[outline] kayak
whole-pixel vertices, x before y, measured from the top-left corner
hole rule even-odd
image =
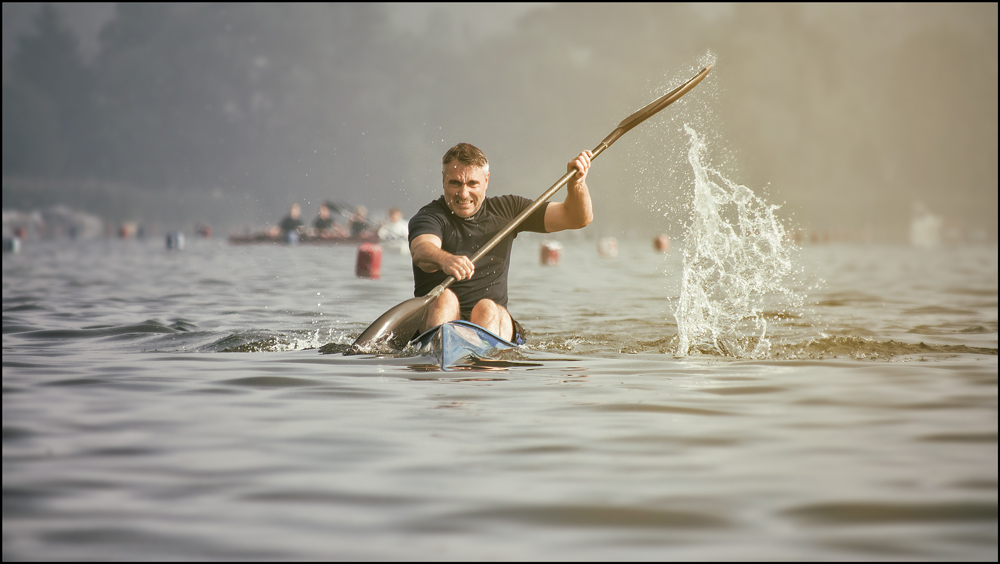
[[[506,340],[476,324],[461,319],[442,324],[427,331],[415,338],[410,343],[421,355],[433,357],[441,369],[446,371],[461,365],[467,365],[469,361],[486,360],[493,351],[518,348],[517,344]]]

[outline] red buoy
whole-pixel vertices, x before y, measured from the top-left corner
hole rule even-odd
[[[661,252],[669,252],[670,248],[670,241],[668,236],[664,234],[661,234],[654,238],[653,245],[654,243],[654,249]]]
[[[373,243],[363,243],[358,248],[356,264],[356,276],[362,278],[380,279],[380,273],[382,253],[382,249],[380,245]]]
[[[562,245],[557,242],[544,242],[541,247],[541,252],[540,261],[542,265],[555,265],[559,263],[562,251]]]

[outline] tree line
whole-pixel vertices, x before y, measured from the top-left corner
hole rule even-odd
[[[843,9],[791,4],[736,4],[731,11],[710,17],[685,4],[583,4],[571,10],[559,4],[529,12],[510,32],[477,40],[476,28],[438,14],[426,34],[406,34],[390,28],[385,5],[368,3],[302,4],[120,4],[115,17],[101,30],[99,55],[85,63],[76,39],[51,5],[41,7],[32,32],[20,38],[3,77],[3,177],[96,179],[164,194],[217,194],[248,209],[284,206],[289,201],[335,199],[385,207],[400,204],[409,214],[440,191],[437,162],[449,145],[465,140],[481,146],[494,163],[490,181],[532,198],[559,176],[570,156],[597,143],[625,116],[688,77],[708,52],[718,62],[712,80],[647,131],[631,134],[594,169],[595,203],[608,230],[663,220],[656,208],[670,207],[674,226],[682,224],[685,140],[679,121],[694,120],[718,141],[720,162],[731,163],[748,186],[765,187],[803,223],[905,223],[913,197],[970,221],[997,224],[984,210],[996,208],[996,6],[960,6],[969,16],[947,23],[934,20],[945,6],[911,7],[903,15],[887,4]],[[993,25],[972,32],[959,24],[993,14]]]

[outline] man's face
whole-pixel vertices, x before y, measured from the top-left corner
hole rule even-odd
[[[471,217],[479,210],[484,200],[488,184],[489,174],[484,172],[479,166],[467,165],[456,160],[452,160],[445,167],[443,173],[443,184],[445,200],[450,210],[456,215],[463,218]]]

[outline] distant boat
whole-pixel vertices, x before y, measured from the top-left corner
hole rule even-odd
[[[488,360],[491,353],[498,350],[514,349],[519,346],[469,321],[457,320],[437,326],[416,337],[410,344],[422,355],[433,358],[438,366],[445,371],[482,360]]]
[[[350,244],[373,243],[379,242],[377,236],[367,234],[360,237],[338,236],[318,236],[301,234],[292,240],[285,234],[272,235],[263,232],[258,233],[229,235],[228,242],[235,245],[256,244],[287,244],[291,243],[324,245],[329,244]]]

